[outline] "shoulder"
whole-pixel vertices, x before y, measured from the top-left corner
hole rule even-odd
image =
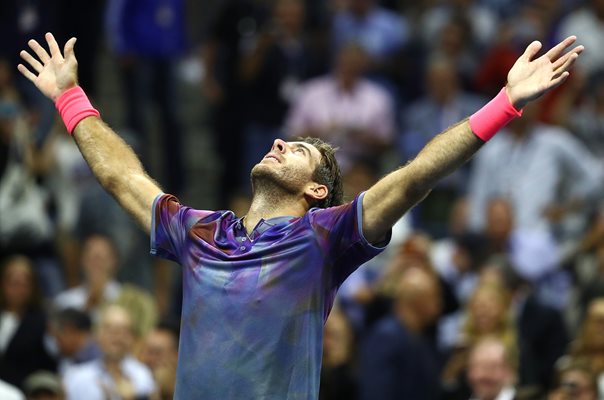
[[[89,382],[89,380],[94,380],[95,384],[97,378],[101,373],[101,368],[97,360],[87,362],[73,365],[69,366],[65,372],[64,376],[65,382],[70,383],[74,383],[85,384]]]
[[[78,308],[82,306],[85,300],[86,296],[86,291],[83,286],[79,286],[64,291],[60,293],[55,297],[54,302],[55,306],[61,309],[71,307]]]
[[[17,388],[5,382],[0,380],[0,398],[7,400],[25,400],[23,393]]]
[[[323,76],[319,77],[313,78],[304,83],[301,88],[302,92],[301,93],[302,99],[314,96],[320,95],[331,92],[333,90],[334,84],[333,79],[329,76]]]
[[[370,96],[375,99],[382,102],[391,102],[391,97],[387,90],[383,87],[376,83],[368,79],[362,79],[359,83],[359,88],[361,92],[367,96]]]
[[[141,362],[130,356],[123,360],[123,368],[126,374],[132,379],[134,384],[139,392],[152,392],[154,388],[154,381],[153,376],[150,370],[146,365]]]

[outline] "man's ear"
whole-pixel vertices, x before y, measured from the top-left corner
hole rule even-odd
[[[319,184],[314,182],[310,183],[305,191],[305,195],[312,199],[312,202],[318,202],[326,198],[328,194],[328,189],[326,185]]]

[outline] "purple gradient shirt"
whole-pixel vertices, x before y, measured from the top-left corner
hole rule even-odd
[[[362,193],[351,203],[326,209],[311,208],[303,217],[281,217],[261,220],[250,234],[246,234],[242,221],[230,211],[201,211],[182,206],[174,196],[163,194],[154,200],[151,236],[151,254],[177,261],[183,268],[183,306],[175,399],[318,399],[324,323],[331,309],[338,288],[346,277],[360,265],[375,256],[383,249],[371,245],[362,235]]]

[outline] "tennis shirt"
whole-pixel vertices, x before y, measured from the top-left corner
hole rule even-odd
[[[151,254],[178,262],[183,268],[183,301],[175,399],[318,399],[322,353],[323,325],[332,307],[337,289],[346,277],[359,266],[379,253],[384,248],[371,245],[364,237],[362,231],[362,194],[349,204],[325,209],[312,208],[302,217],[285,216],[260,221],[251,233],[246,231],[241,220],[230,211],[202,211],[183,206],[173,195],[161,194],[154,200],[151,236]]]

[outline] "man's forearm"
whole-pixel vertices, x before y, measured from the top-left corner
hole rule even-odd
[[[104,123],[99,117],[87,117],[78,123],[73,133],[76,143],[95,176],[103,187],[113,196],[128,213],[132,215],[148,233],[151,228],[151,207],[154,199],[161,191],[157,184],[146,174],[140,161],[130,146]]]
[[[82,154],[94,174],[105,189],[111,192],[115,191],[133,174],[145,174],[141,163],[131,147],[99,118],[90,117],[81,121],[75,128],[73,135]]]
[[[366,194],[364,198],[364,228],[367,239],[374,242],[382,241],[383,227],[390,227],[406,212],[425,197],[436,184],[440,180],[468,161],[481,147],[485,143],[473,133],[467,119],[449,128],[431,140],[415,158],[405,166],[389,174],[373,186]],[[379,229],[370,229],[377,226]]]
[[[467,118],[432,139],[421,151],[414,160],[407,165],[407,171],[401,175],[400,179],[412,189],[411,191],[418,201],[426,195],[431,188],[435,186],[437,182],[457,169],[470,159],[485,143],[472,132]]]

